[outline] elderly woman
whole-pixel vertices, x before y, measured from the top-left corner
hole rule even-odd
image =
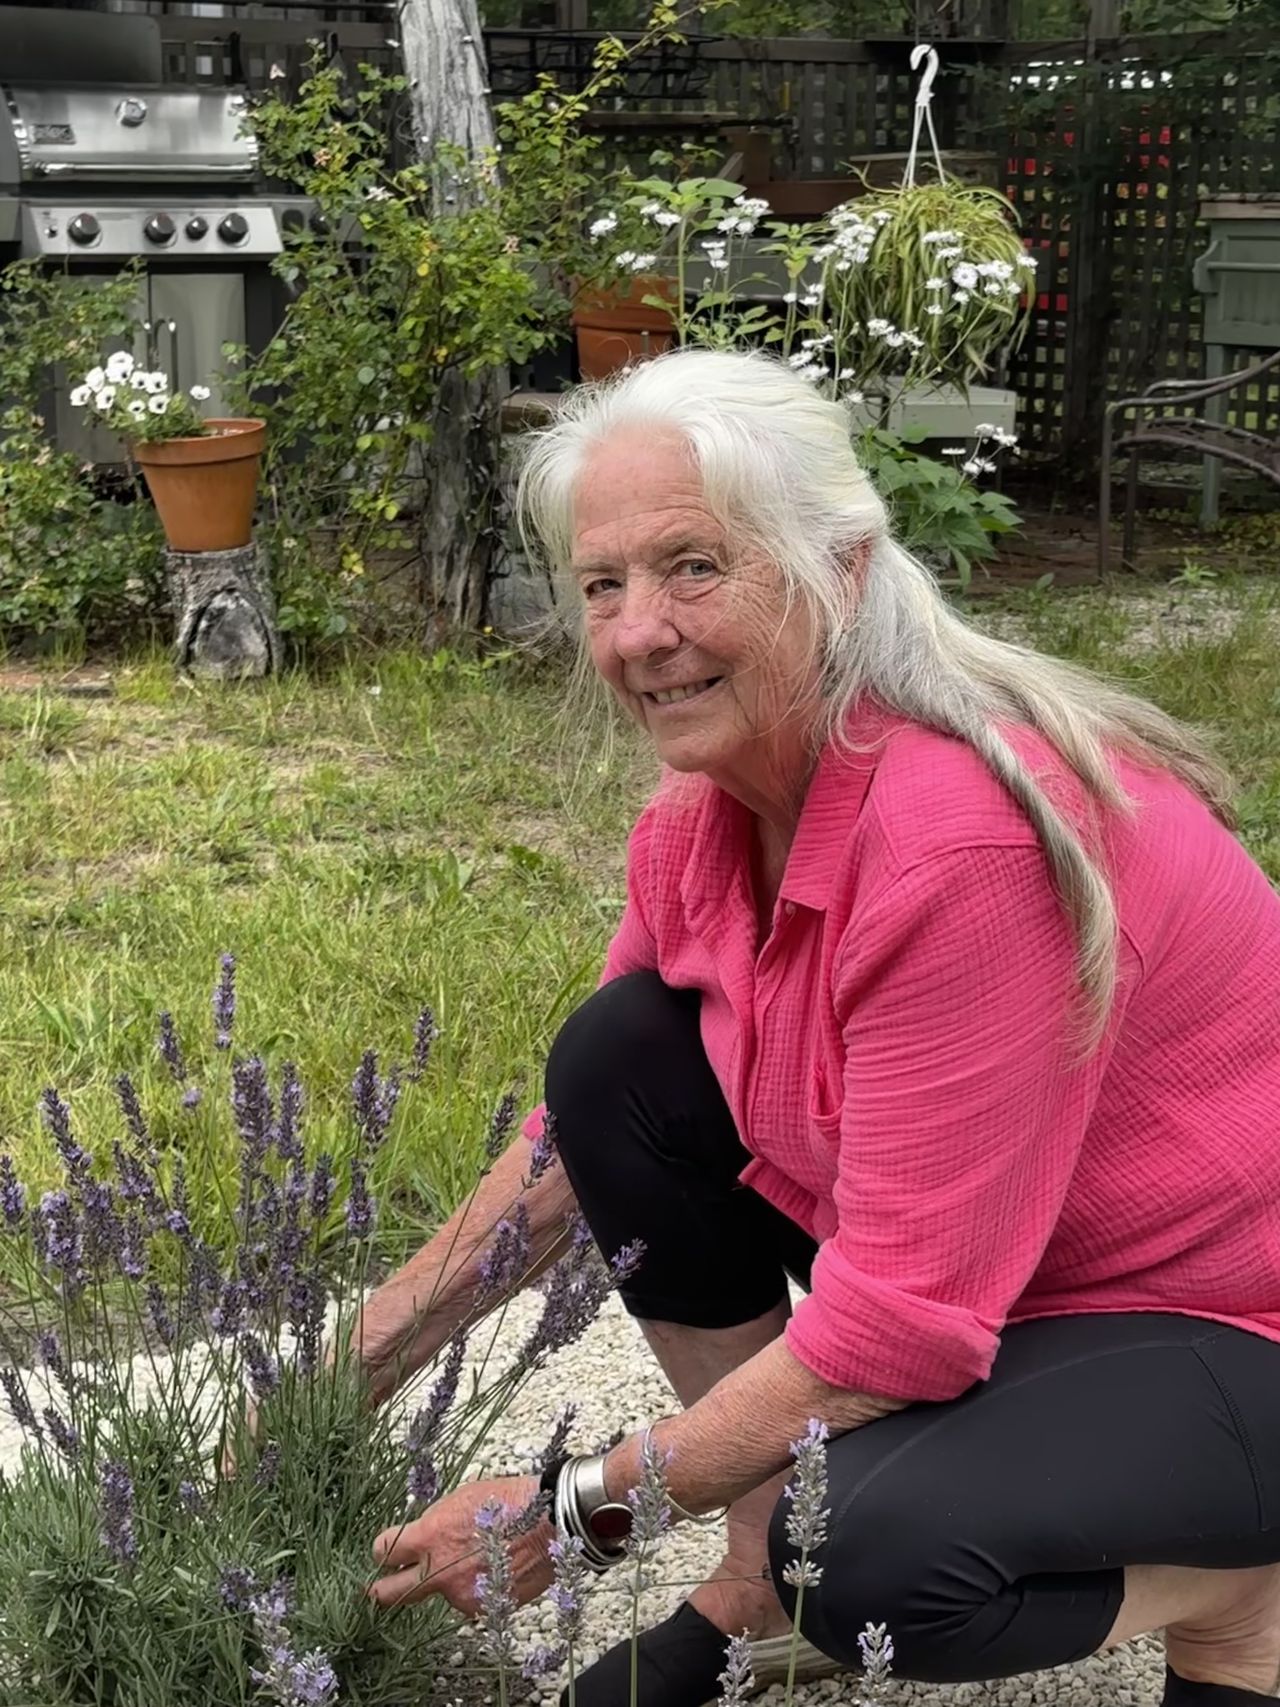
[[[678,1517],[728,1508],[726,1557],[676,1614],[640,1642],[641,1707],[697,1707],[714,1697],[727,1632],[782,1638],[795,1610],[782,1491],[792,1443],[815,1417],[828,1424],[829,1534],[801,1611],[807,1663],[854,1666],[866,1622],[887,1623],[900,1676],[940,1682],[994,1678],[1074,1661],[1154,1629],[1166,1632],[1170,1707],[1225,1707],[1273,1689],[1280,1647],[1280,899],[1229,831],[1228,780],[1198,738],[1150,705],[1051,658],[969,628],[888,532],[883,507],[856,462],[845,412],[769,356],[681,351],[575,395],[530,449],[518,500],[527,532],[577,587],[590,663],[651,740],[665,777],[630,837],[627,904],[597,989],[556,1038],[545,1076],[561,1163],[531,1184],[525,1136],[498,1162],[475,1201],[373,1297],[363,1347],[380,1394],[430,1358],[469,1310],[491,1228],[522,1197],[541,1260],[577,1204],[605,1254],[638,1237],[646,1256],[622,1292],[684,1408],[652,1424]],[[474,1514],[486,1498],[526,1507],[539,1483],[515,1478],[466,1486],[378,1543],[381,1602],[436,1593],[474,1610]],[[602,1569],[615,1556],[624,1494],[640,1480],[644,1436],[635,1434],[597,1461],[572,1460],[543,1479],[560,1519]],[[617,1649],[578,1680],[582,1707],[617,1707],[631,1699],[626,1649]],[[546,1585],[550,1520],[514,1544],[518,1592],[527,1599]]]

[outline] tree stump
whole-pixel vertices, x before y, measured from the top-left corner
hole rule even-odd
[[[207,552],[166,551],[166,565],[177,623],[175,658],[179,666],[197,676],[224,681],[267,676],[280,666],[281,645],[268,578],[255,544],[233,549]]]

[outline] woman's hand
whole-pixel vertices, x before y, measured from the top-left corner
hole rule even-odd
[[[475,1617],[480,1610],[475,1591],[476,1574],[484,1570],[476,1518],[483,1505],[500,1502],[512,1517],[525,1510],[539,1492],[536,1478],[516,1477],[468,1483],[440,1499],[416,1520],[384,1531],[376,1540],[373,1552],[384,1574],[367,1591],[380,1606],[408,1604],[439,1594],[466,1617]],[[512,1594],[517,1605],[527,1604],[545,1590],[553,1578],[547,1548],[555,1533],[548,1518],[543,1518],[529,1531],[506,1542],[511,1565]]]

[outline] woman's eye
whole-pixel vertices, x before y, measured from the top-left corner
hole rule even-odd
[[[715,576],[718,572],[716,565],[709,560],[688,560],[680,566],[684,573],[693,579],[705,579]]]
[[[585,583],[583,587],[584,597],[588,600],[594,599],[609,591],[616,589],[619,584],[616,579],[609,577],[598,577]]]

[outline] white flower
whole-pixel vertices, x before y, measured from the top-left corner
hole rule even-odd
[[[958,305],[968,304],[970,298],[970,293],[962,290],[958,290],[952,294],[952,303]]]
[[[1037,260],[1029,254],[1024,254],[1018,258],[1016,265],[1022,268],[1033,271],[1037,270],[1038,264]]]
[[[866,327],[868,333],[873,336],[884,336],[893,330],[892,323],[885,318],[875,317],[868,320]]]
[[[164,415],[167,411],[169,404],[169,397],[162,395],[154,395],[150,397],[148,406],[151,413],[158,416]]]
[[[991,437],[995,435],[997,430],[996,426],[991,423],[978,423],[974,429],[975,434],[981,438]]]
[[[798,293],[794,290],[784,294],[783,301],[789,304],[795,304],[798,300]]]
[[[953,282],[958,288],[971,291],[975,288],[978,282],[977,268],[970,263],[962,262],[953,269],[951,276]]]
[[[871,217],[877,226],[882,226],[891,221],[894,216],[889,209],[882,208],[875,210]]]
[[[106,378],[109,383],[118,385],[128,378],[134,367],[133,356],[126,351],[117,351],[110,356],[106,365]]]
[[[380,202],[391,200],[392,193],[386,186],[374,185],[367,188],[365,192],[365,200]]]
[[[151,377],[149,373],[141,369],[135,368],[130,377],[130,386],[136,390],[148,390]]]
[[[977,458],[971,458],[962,464],[962,470],[966,475],[973,476],[981,472],[981,464]]]
[[[735,197],[734,204],[741,213],[755,220],[767,215],[771,212],[770,204],[764,198],[755,198],[743,196]]]
[[[810,359],[807,347],[787,357],[788,365],[797,370],[808,365]]]
[[[93,400],[95,406],[100,412],[105,413],[110,410],[114,402],[116,394],[116,387],[108,384],[103,386],[96,394]]]
[[[809,291],[802,299],[802,304],[807,307],[812,308],[819,307],[821,300],[821,291],[817,287]]]
[[[654,217],[660,210],[660,203],[656,201],[649,201],[640,208],[641,215],[648,217]]]
[[[129,414],[138,420],[148,412],[148,404],[146,399],[137,397],[130,400],[127,406]]]
[[[894,330],[885,334],[885,341],[889,347],[894,349],[902,347],[906,341],[905,335],[901,331]]]
[[[962,254],[962,250],[959,246],[955,246],[938,250],[936,259],[943,262],[947,262],[958,259]]]
[[[727,246],[722,238],[707,238],[700,241],[700,247],[709,252],[716,252],[723,253]]]
[[[864,395],[862,391],[855,389],[849,389],[844,394],[844,400],[851,404],[861,404],[864,400]]]
[[[594,239],[605,235],[616,229],[618,221],[616,214],[610,213],[594,221],[589,228],[589,235]]]
[[[655,223],[664,228],[669,228],[680,223],[680,215],[670,210],[663,210],[652,216]]]
[[[101,390],[106,381],[106,376],[104,368],[100,366],[94,366],[84,377],[84,383],[90,391],[95,393]]]
[[[708,262],[711,270],[718,272],[726,271],[729,264],[726,257],[719,254],[708,256]]]
[[[941,454],[946,457],[962,457],[966,455],[966,449],[962,446],[951,446],[942,449]]]
[[[952,230],[934,230],[924,234],[922,241],[930,243],[954,243],[959,240],[959,233]]]
[[[657,257],[653,253],[644,255],[635,255],[631,261],[632,270],[637,273],[645,272],[655,266]]]
[[[943,277],[930,277],[926,282],[926,289],[931,290],[940,290],[946,288],[948,281]]]
[[[835,270],[842,273],[852,270],[853,262],[847,259],[836,262]]]
[[[913,349],[918,350],[923,346],[923,339],[916,333],[912,331],[903,331],[900,335],[906,344]]]
[[[1003,296],[1005,293],[1005,287],[1000,283],[993,281],[988,281],[983,288],[984,294],[991,296]]]
[[[943,306],[938,303],[932,303],[925,306],[924,311],[926,314],[934,317],[941,316],[945,311]]]
[[[1023,288],[1020,283],[1015,280],[1006,283],[1003,287],[1003,291],[1005,295],[1012,298],[1021,297]]]
[[[154,372],[146,375],[146,390],[154,395],[166,392],[168,388],[168,375],[161,372]]]
[[[382,688],[380,684],[373,684],[368,687],[368,692],[371,697],[380,697],[382,693]]]
[[[1003,448],[1015,448],[1018,442],[1017,435],[1000,427],[996,427],[993,434],[998,444]]]
[[[71,390],[69,399],[72,406],[78,408],[86,406],[89,402],[92,395],[91,390],[87,384],[81,384]]]
[[[189,387],[189,393],[193,400],[197,402],[202,402],[208,400],[211,395],[210,388],[206,386],[197,384]]]
[[[632,251],[628,250],[619,253],[615,258],[616,264],[620,267],[631,267],[634,263],[636,259],[636,254]]]

